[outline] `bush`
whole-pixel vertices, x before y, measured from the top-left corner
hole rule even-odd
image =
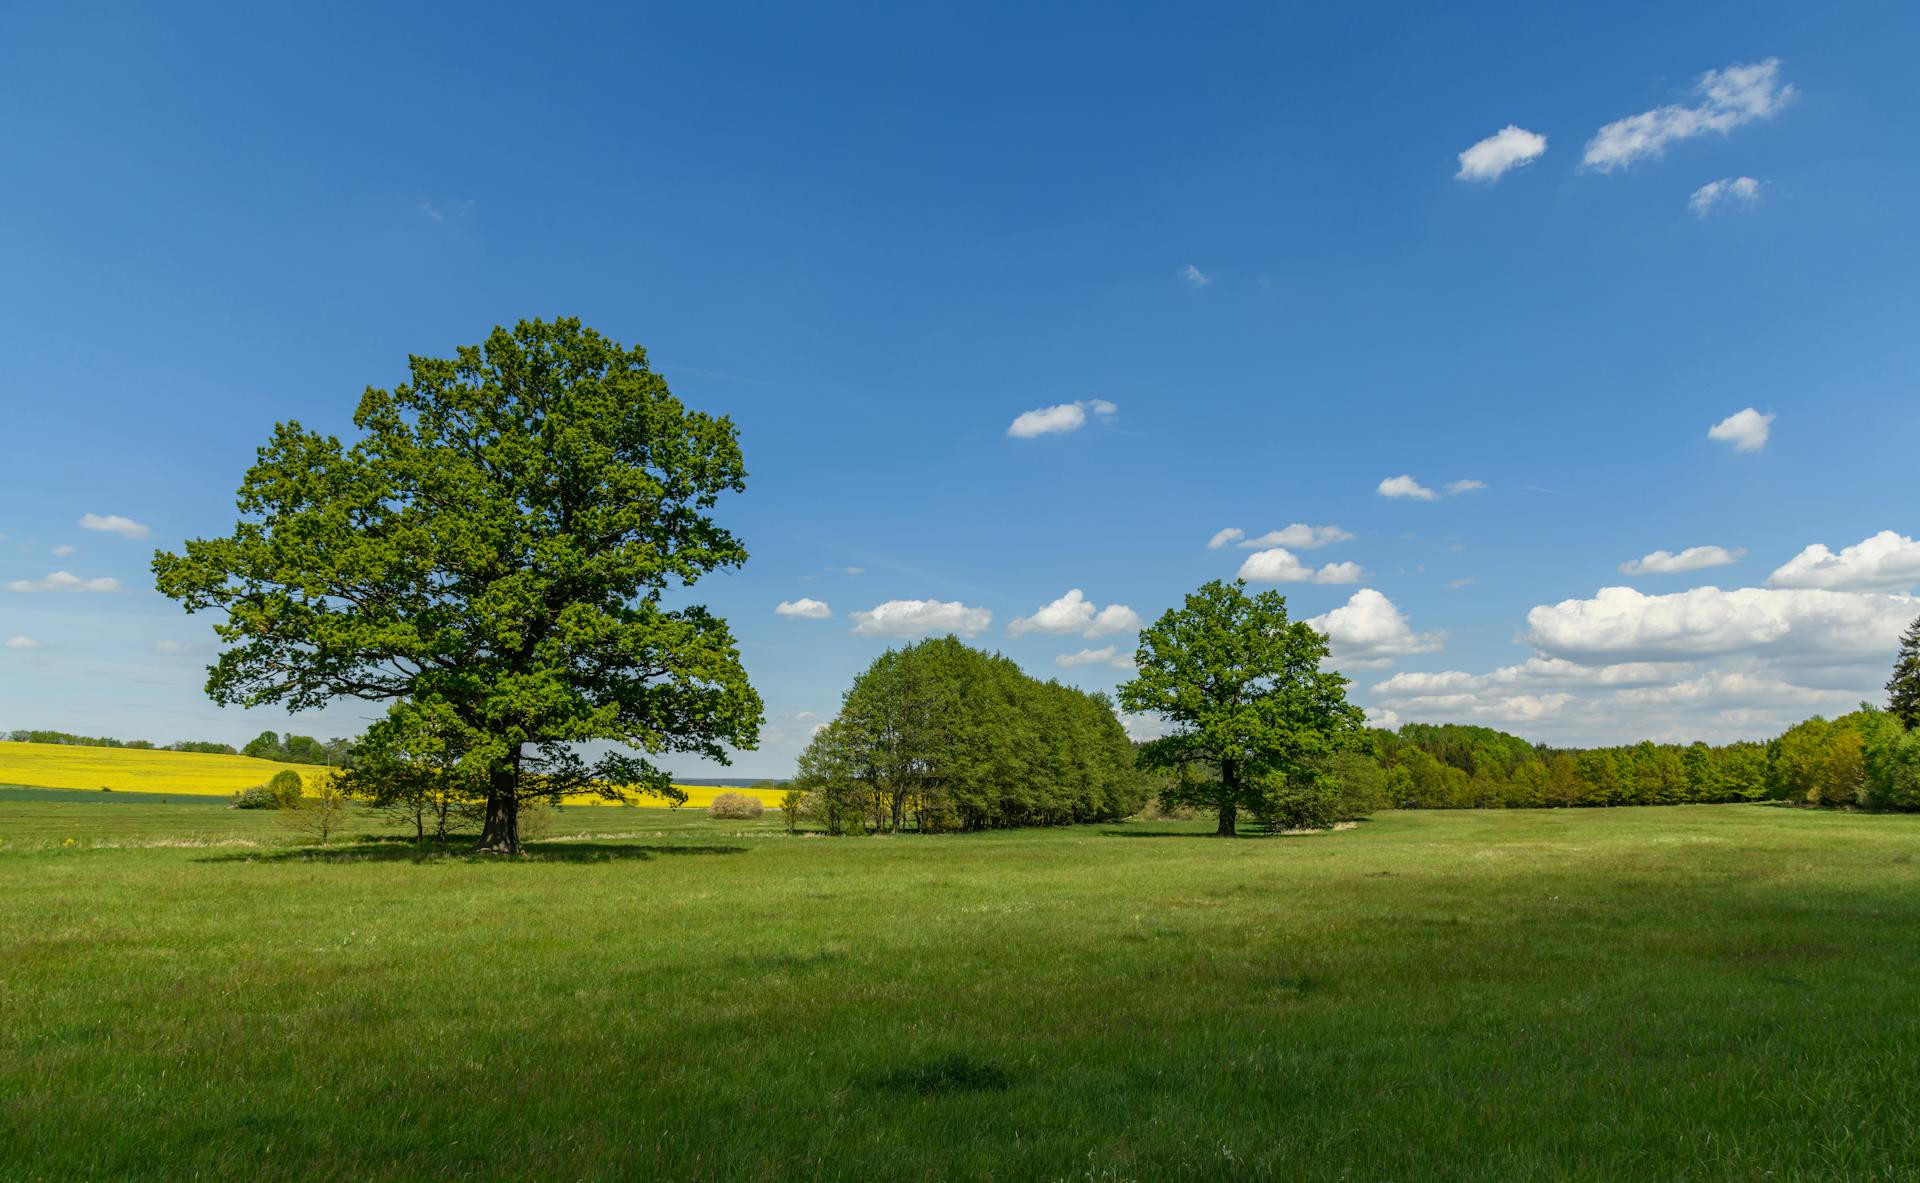
[[[265,787],[266,791],[272,795],[277,806],[281,808],[297,808],[305,791],[305,783],[300,774],[291,770],[282,770],[269,779]]]
[[[1287,782],[1271,790],[1257,813],[1260,820],[1279,830],[1329,830],[1340,820],[1341,800],[1338,789],[1326,783],[1299,783]]]
[[[781,806],[785,827],[789,833],[797,832],[798,824],[808,808],[809,795],[805,790],[795,787],[790,787],[783,793]]]
[[[267,786],[263,785],[242,790],[232,795],[229,808],[242,809],[277,809],[281,807],[280,801]]]
[[[718,794],[708,808],[707,813],[710,818],[721,819],[757,819],[763,815],[764,804],[756,797],[734,792]]]

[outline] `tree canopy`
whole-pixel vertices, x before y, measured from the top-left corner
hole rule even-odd
[[[666,597],[714,570],[742,565],[746,549],[708,514],[722,493],[744,489],[745,471],[734,423],[683,407],[638,347],[626,348],[571,320],[524,321],[448,358],[411,357],[409,382],[364,392],[353,420],[361,436],[350,445],[292,422],[278,424],[239,488],[241,519],[229,537],[188,541],[182,554],[158,552],[153,563],[159,589],[193,612],[217,608],[223,650],[209,672],[207,691],[217,703],[310,709],[339,698],[418,702],[447,712],[466,732],[459,745],[488,780],[482,849],[517,852],[520,803],[587,791],[615,798],[630,790],[674,796],[668,774],[641,755],[691,751],[725,763],[727,747],[753,748],[763,714],[726,623],[696,604],[671,605]],[[591,740],[622,745],[588,763],[578,746]]]
[[[1128,711],[1154,714],[1171,726],[1171,733],[1146,743],[1139,755],[1143,766],[1174,773],[1174,784],[1162,792],[1162,800],[1217,810],[1219,835],[1233,835],[1239,810],[1265,811],[1279,792],[1319,783],[1331,756],[1358,743],[1363,729],[1362,711],[1345,699],[1346,678],[1320,667],[1329,654],[1329,640],[1306,623],[1289,620],[1284,596],[1271,590],[1248,596],[1243,582],[1211,581],[1186,597],[1182,608],[1170,609],[1139,635],[1136,676],[1118,688],[1119,702]]]
[[[1106,696],[1032,678],[1006,657],[975,650],[949,635],[882,653],[846,692],[840,714],[818,732],[800,758],[797,785],[807,791],[806,809],[830,832],[977,829],[1119,819],[1144,805],[1147,785],[1134,768],[1134,751]]]

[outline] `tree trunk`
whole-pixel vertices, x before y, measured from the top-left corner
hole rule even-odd
[[[512,761],[496,765],[491,771],[483,833],[474,851],[517,855],[522,852],[518,829],[518,753],[516,749]]]
[[[1227,837],[1237,837],[1237,807],[1239,791],[1237,769],[1233,761],[1222,761],[1221,770],[1221,795],[1216,836]]]
[[[1216,836],[1229,837],[1237,837],[1237,805],[1231,801],[1226,801],[1221,804],[1218,813],[1218,827],[1216,831]]]

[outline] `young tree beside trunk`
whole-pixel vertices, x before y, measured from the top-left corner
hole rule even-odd
[[[743,489],[745,474],[734,424],[683,407],[645,357],[569,320],[523,322],[447,359],[412,357],[409,383],[364,392],[354,419],[361,437],[349,446],[290,422],[278,425],[239,489],[240,521],[230,537],[188,541],[182,554],[156,554],[157,587],[192,611],[221,609],[223,650],[209,674],[207,693],[222,704],[310,709],[342,697],[415,703],[456,720],[469,765],[485,771],[484,851],[518,853],[520,806],[582,792],[618,799],[630,790],[678,799],[668,774],[645,758],[616,751],[588,764],[578,745],[601,740],[650,754],[690,752],[726,763],[728,748],[754,748],[763,714],[725,622],[699,606],[667,607],[666,594],[747,559],[744,547],[708,515],[721,493]]]

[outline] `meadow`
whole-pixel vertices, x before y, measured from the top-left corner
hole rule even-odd
[[[1210,823],[1146,822],[949,836],[789,837],[778,819],[715,823],[690,810],[568,809],[525,859],[472,858],[410,844],[361,816],[348,840],[324,851],[297,847],[271,815],[117,794],[6,790],[0,803],[0,1178],[471,1179],[1909,1179],[1920,1175],[1920,819],[1741,805],[1596,810],[1387,813],[1335,834],[1223,840],[1201,836]]]
[[[282,763],[247,756],[54,744],[0,742],[0,785],[226,798],[241,790],[263,784],[277,772],[288,769],[299,773],[309,785],[327,770],[320,766]],[[756,797],[766,806],[778,806],[781,790],[682,785],[687,807],[704,808],[718,793],[733,792]],[[578,798],[572,804],[601,804],[598,798]]]

